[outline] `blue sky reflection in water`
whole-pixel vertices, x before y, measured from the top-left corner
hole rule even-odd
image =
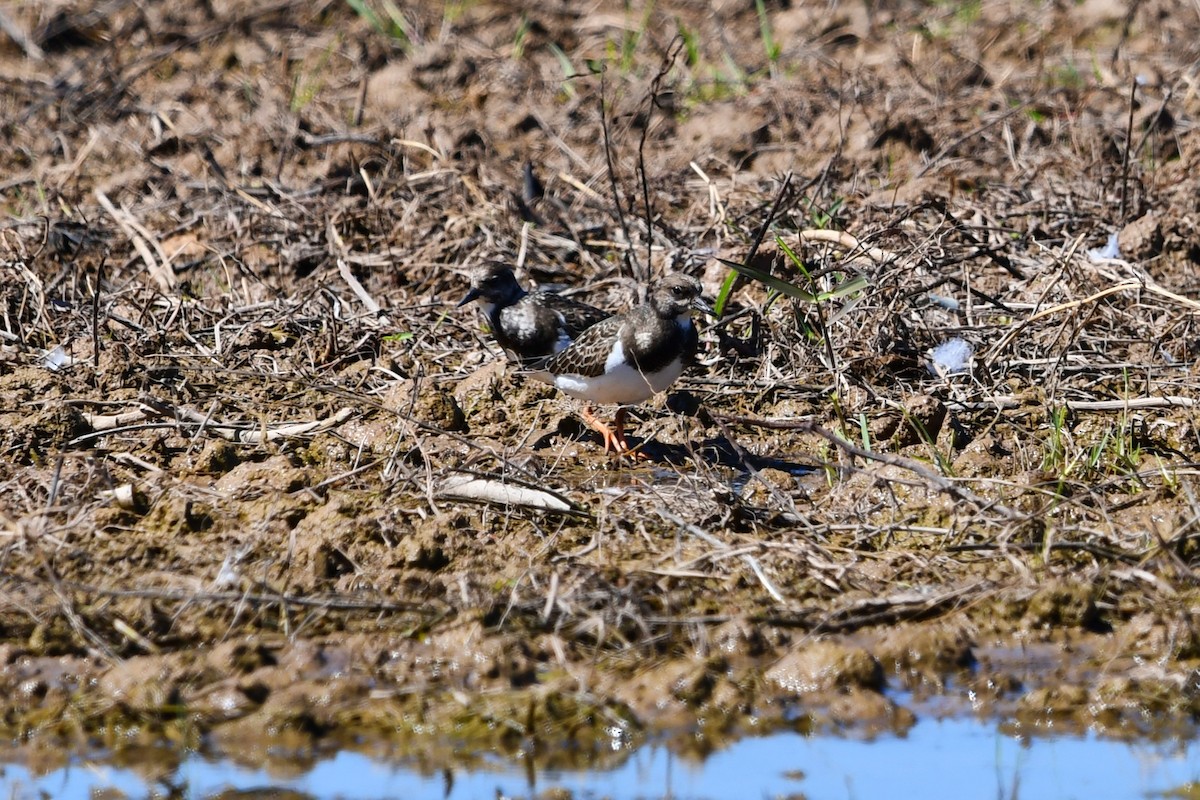
[[[321,762],[305,775],[283,781],[266,773],[196,758],[185,761],[171,782],[188,786],[187,798],[207,798],[224,789],[286,788],[322,800],[377,800],[381,798],[440,798],[461,799],[536,796],[551,788],[567,789],[576,798],[648,798],[749,800],[802,794],[810,800],[914,797],[922,800],[1017,797],[1026,800],[1081,798],[1155,798],[1200,781],[1200,741],[1129,744],[1087,737],[1036,738],[1028,745],[974,720],[920,721],[906,738],[887,736],[871,741],[783,734],[744,740],[698,764],[681,761],[662,747],[644,747],[618,769],[605,772],[546,772],[530,787],[520,764],[495,766],[492,770],[456,773],[448,796],[442,775],[422,776],[403,766],[375,762],[348,751]],[[149,786],[133,772],[100,765],[81,764],[34,780],[21,766],[6,766],[0,777],[0,800],[48,797],[57,800],[91,800],[96,789],[115,788],[130,798],[163,797],[164,787]]]

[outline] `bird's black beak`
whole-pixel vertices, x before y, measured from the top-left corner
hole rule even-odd
[[[692,304],[693,309],[714,317],[716,316],[715,310],[709,302],[701,296],[697,296],[694,300]]]
[[[474,287],[458,302],[457,307],[461,307],[475,300],[481,296],[481,291],[477,288]]]

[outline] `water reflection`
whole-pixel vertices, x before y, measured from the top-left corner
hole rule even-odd
[[[195,756],[184,758],[173,774],[147,779],[134,770],[78,760],[67,767],[37,777],[22,765],[6,765],[0,772],[0,797],[4,800],[84,800],[136,798],[347,800],[393,798],[490,798],[504,797],[725,799],[790,797],[821,798],[1111,798],[1193,796],[1200,788],[1200,741],[1127,743],[1077,736],[1023,740],[1001,732],[994,724],[960,720],[922,720],[904,737],[883,737],[870,741],[789,733],[743,740],[699,763],[681,761],[662,746],[645,746],[618,768],[606,771],[548,771],[533,776],[521,764],[493,761],[473,771],[422,772],[408,764],[385,764],[346,750],[316,764],[304,774],[286,776]]]

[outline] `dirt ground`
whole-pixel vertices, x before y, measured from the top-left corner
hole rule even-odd
[[[72,750],[102,748],[145,769],[186,744],[251,762],[305,760],[341,746],[436,764],[518,752],[540,767],[612,764],[650,736],[696,758],[744,734],[775,730],[904,731],[919,714],[976,713],[1022,732],[1093,729],[1120,738],[1192,735],[1200,718],[1198,280],[1200,14],[1192,4],[1161,2],[859,2],[453,3],[41,0],[0,5],[0,209],[0,732],[46,769]],[[674,270],[699,276],[723,315],[703,321],[698,361],[670,393],[636,409],[630,436],[651,458],[639,464],[608,458],[571,401],[514,370],[463,297],[468,269],[491,257],[510,261],[527,285],[557,286],[613,311],[636,303],[649,279]],[[787,295],[732,271],[726,260],[773,274]],[[931,352],[953,339],[970,347],[956,358]],[[523,186],[528,162],[545,192]]]

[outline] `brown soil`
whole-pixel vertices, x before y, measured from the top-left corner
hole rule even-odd
[[[699,755],[743,733],[776,729],[903,730],[930,707],[997,717],[1022,730],[1086,728],[1129,737],[1189,732],[1200,718],[1200,540],[1197,518],[1200,135],[1194,128],[1200,20],[1171,3],[917,3],[766,2],[766,27],[752,3],[543,3],[523,11],[497,1],[404,5],[402,21],[358,15],[349,2],[41,2],[6,6],[9,35],[0,40],[0,204],[0,547],[0,733],[37,751],[201,741],[246,760],[299,758],[342,745],[444,760],[501,748],[549,765],[610,762],[646,736],[677,733],[676,749]],[[579,288],[590,302],[619,310],[636,300],[648,278],[675,269],[700,276],[715,299],[734,261],[749,263],[822,298],[775,297],[756,279],[737,282],[719,321],[706,321],[698,362],[671,392],[637,411],[632,436],[652,458],[636,465],[607,458],[565,399],[509,369],[472,309],[455,309],[468,268],[486,258],[511,259],[525,282]],[[957,336],[975,348],[968,370],[945,376],[929,369],[929,349]],[[521,197],[526,160],[546,185],[545,197]],[[1088,255],[1119,231],[1122,261]],[[752,242],[778,200],[771,234],[752,255]],[[857,276],[865,290],[832,292]]]

